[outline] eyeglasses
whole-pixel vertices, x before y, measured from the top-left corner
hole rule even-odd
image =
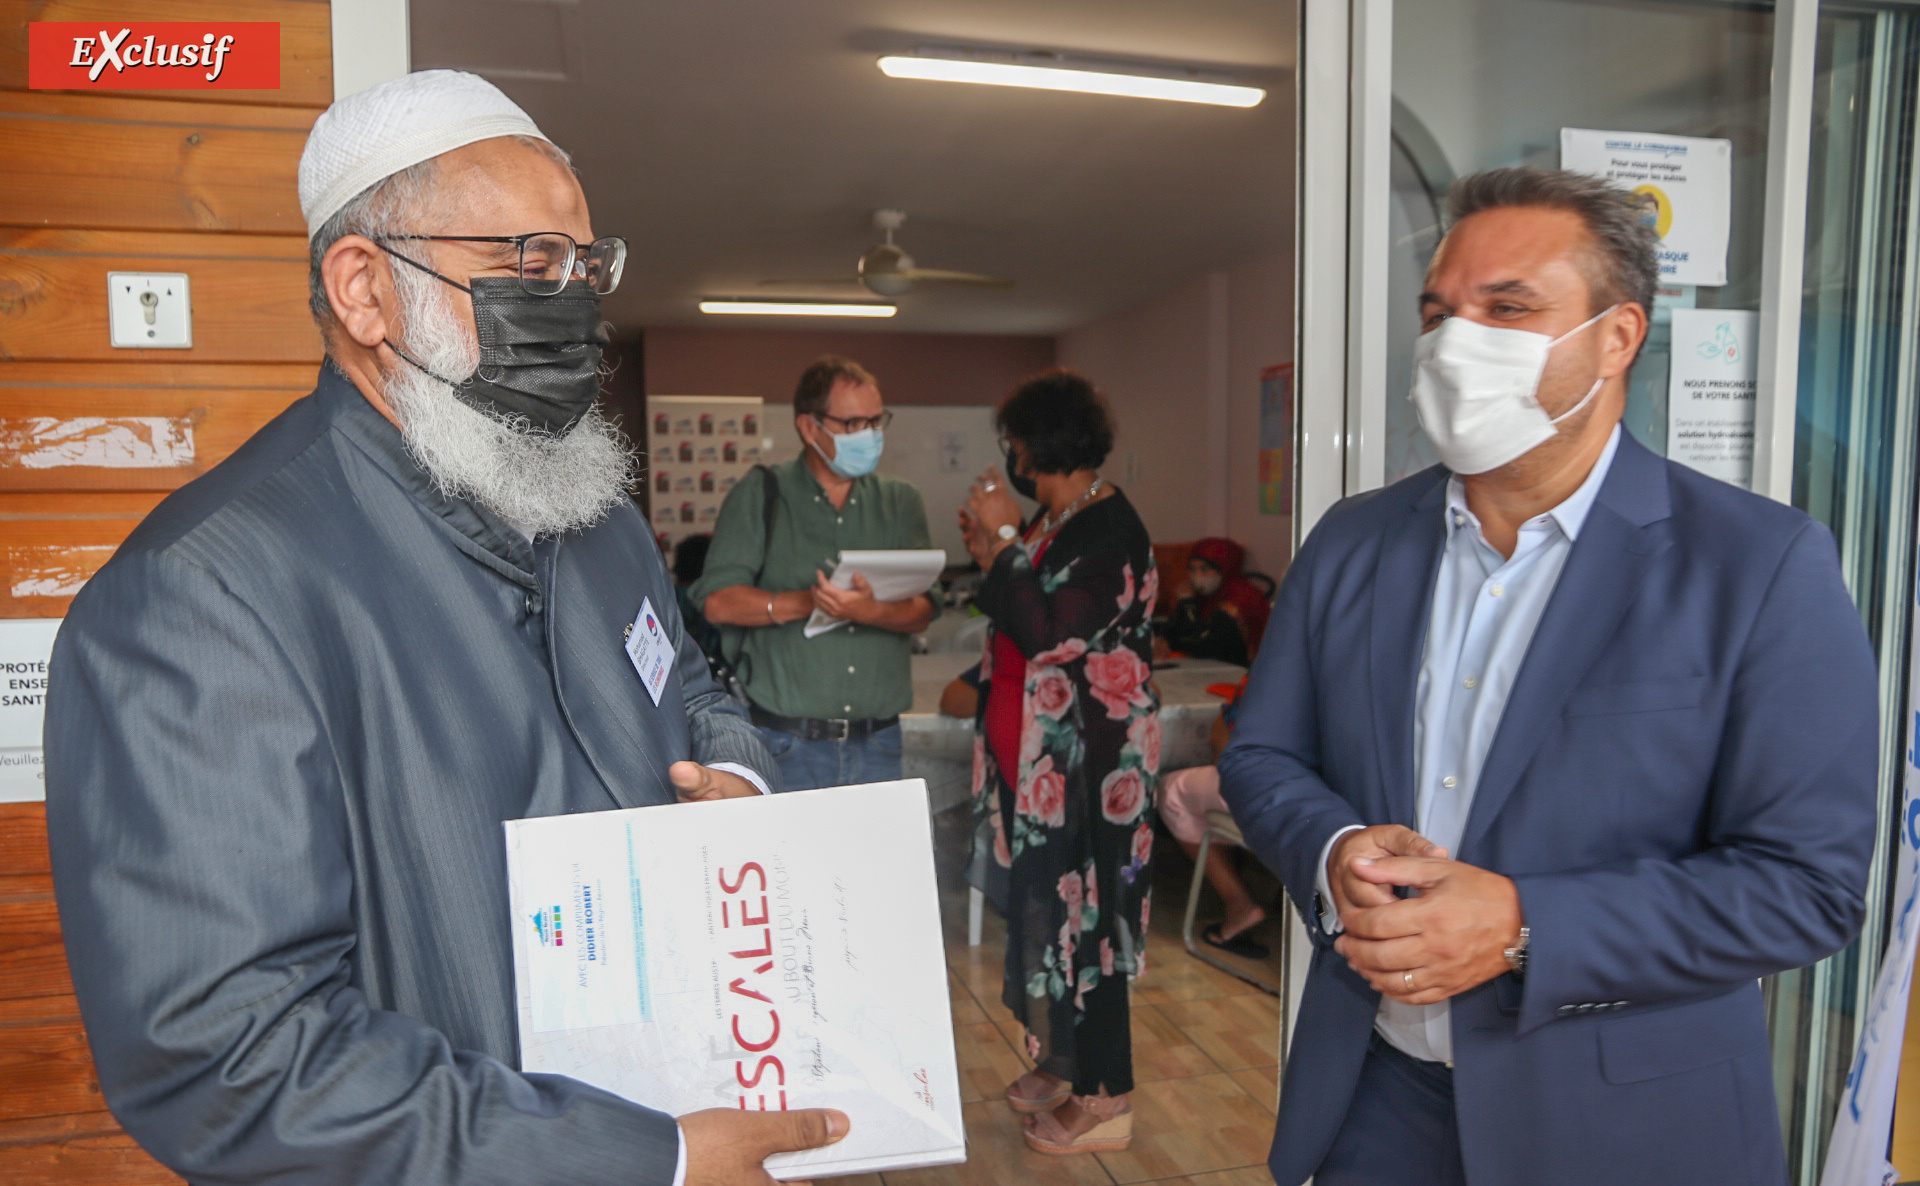
[[[516,236],[392,235],[391,239],[516,244],[519,250],[518,272],[521,285],[530,295],[557,296],[576,275],[585,280],[597,295],[612,293],[620,283],[627,254],[626,240],[616,236],[601,237],[583,248],[571,236],[557,232],[542,232]]]
[[[846,427],[831,430],[837,435],[859,432],[869,429],[883,430],[891,421],[894,414],[892,410],[885,410],[879,416],[867,417],[841,418],[822,413],[813,414],[816,421],[825,422],[829,421]]]

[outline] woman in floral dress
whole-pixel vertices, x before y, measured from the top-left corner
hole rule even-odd
[[[1011,1107],[1026,1116],[1026,1138],[1037,1151],[1058,1154],[1124,1149],[1130,1140],[1132,1079],[1127,978],[1144,970],[1156,780],[1161,746],[1158,695],[1150,681],[1151,615],[1158,584],[1148,533],[1124,494],[1097,476],[1114,438],[1106,407],[1086,378],[1058,369],[1026,381],[996,414],[1008,460],[1006,472],[983,475],[961,513],[961,527],[986,576],[976,602],[991,621],[981,679],[987,691],[977,718],[974,768],[975,808],[990,822],[994,860],[1009,871],[1008,933],[1003,1000],[1023,1024],[1036,1069],[1007,1088]],[[1033,520],[1025,524],[1007,485],[1041,504]]]

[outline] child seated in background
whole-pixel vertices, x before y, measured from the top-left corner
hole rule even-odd
[[[1188,554],[1188,578],[1169,619],[1161,626],[1156,655],[1163,657],[1172,653],[1248,666],[1257,652],[1270,611],[1268,596],[1244,572],[1246,551],[1238,542],[1211,536],[1194,542]]]

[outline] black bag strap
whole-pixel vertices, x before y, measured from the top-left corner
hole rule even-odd
[[[763,492],[763,552],[754,583],[756,588],[765,588],[762,584],[770,555],[772,531],[779,501],[779,494],[776,477],[772,469],[765,465],[757,465],[753,468],[761,473]]]
[[[752,583],[755,588],[762,588],[771,548],[771,537],[779,501],[777,478],[770,466],[756,464],[748,473],[758,472],[762,483],[763,505],[763,548],[759,566]],[[720,628],[722,656],[743,689],[751,670],[750,657],[743,652],[748,631],[747,627],[729,626]]]

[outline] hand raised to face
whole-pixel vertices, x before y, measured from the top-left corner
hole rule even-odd
[[[1019,526],[1023,517],[1019,506],[1010,492],[1005,478],[997,469],[989,468],[978,478],[970,491],[965,508],[981,525],[990,537],[996,535],[998,528],[1004,525]]]

